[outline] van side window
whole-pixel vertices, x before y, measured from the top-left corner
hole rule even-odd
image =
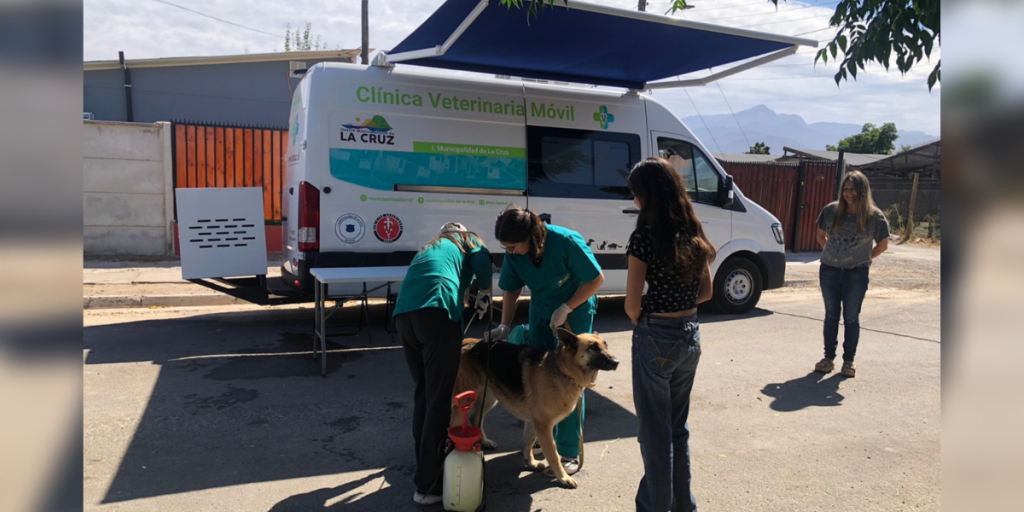
[[[698,148],[694,147],[693,152],[696,181],[696,192],[695,201],[706,204],[717,204],[719,200],[720,177],[714,166]]]
[[[527,126],[529,183],[527,192],[532,196],[547,197],[607,199],[632,199],[626,179],[629,170],[640,158],[640,136],[633,134],[615,133],[545,127]]]
[[[666,159],[673,165],[683,178],[687,192],[692,201],[705,204],[717,204],[719,196],[719,190],[720,176],[713,165],[707,158],[700,149],[688,142],[660,137],[657,137],[659,156]]]

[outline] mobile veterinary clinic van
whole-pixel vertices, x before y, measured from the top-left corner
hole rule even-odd
[[[762,290],[780,287],[784,283],[785,261],[781,224],[775,217],[743,195],[684,124],[657,100],[634,92],[606,92],[578,86],[555,86],[509,80],[469,78],[438,74],[416,67],[397,68],[321,62],[307,71],[296,90],[291,109],[283,196],[285,261],[282,268],[285,281],[301,290],[312,287],[311,267],[405,265],[445,222],[458,221],[483,237],[499,266],[502,254],[493,234],[496,215],[508,204],[524,205],[550,222],[580,232],[607,275],[601,294],[625,292],[627,260],[624,249],[636,222],[636,211],[625,177],[632,166],[647,156],[667,157],[682,174],[698,214],[719,255],[712,265],[715,304],[724,311],[745,312],[756,305]]]

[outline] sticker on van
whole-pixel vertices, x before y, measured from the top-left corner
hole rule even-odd
[[[356,214],[349,213],[343,215],[337,220],[335,228],[336,235],[342,242],[351,244],[360,241],[363,237],[365,233],[365,222]]]
[[[599,124],[603,130],[607,130],[609,123],[615,122],[615,115],[609,112],[607,106],[602,105],[598,111],[593,114],[593,120]]]
[[[387,213],[377,217],[374,223],[374,233],[378,240],[384,243],[393,243],[399,239],[403,232],[403,226],[401,221],[397,216]]]

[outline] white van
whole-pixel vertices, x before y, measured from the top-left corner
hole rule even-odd
[[[448,221],[459,221],[483,237],[500,266],[501,252],[493,236],[495,216],[509,203],[523,205],[552,223],[580,232],[607,275],[601,294],[625,293],[627,259],[624,247],[635,226],[637,212],[624,177],[631,167],[647,156],[669,158],[683,176],[697,212],[719,254],[712,266],[715,305],[727,312],[745,312],[756,305],[762,290],[780,287],[784,283],[785,261],[782,228],[776,217],[744,197],[686,126],[657,100],[634,92],[615,93],[579,86],[557,86],[501,79],[480,79],[438,74],[416,67],[395,68],[321,62],[306,72],[293,97],[283,193],[284,280],[301,291],[312,289],[311,267],[403,265]]]

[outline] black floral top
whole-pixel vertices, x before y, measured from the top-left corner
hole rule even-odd
[[[664,260],[655,257],[651,235],[648,226],[637,228],[632,234],[626,247],[626,254],[633,256],[647,264],[646,282],[648,286],[647,291],[643,298],[641,308],[642,312],[651,313],[669,313],[687,310],[696,307],[700,287],[702,272],[698,272],[696,278],[688,283],[682,282],[682,273],[677,269],[667,269]],[[679,236],[693,236],[681,232]]]

